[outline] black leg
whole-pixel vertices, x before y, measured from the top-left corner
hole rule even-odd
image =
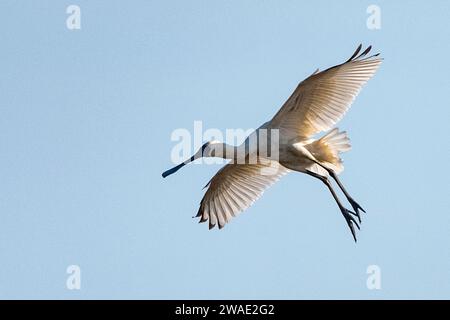
[[[360,228],[357,222],[353,217],[352,214],[357,215],[355,213],[345,208],[340,201],[331,184],[328,178],[317,174],[313,172],[309,171],[306,172],[306,173],[320,180],[327,186],[336,202],[349,227],[355,242],[357,241],[355,231],[353,224],[359,229],[361,229]]]
[[[326,170],[329,174],[336,182],[339,187],[342,191],[354,210],[359,222],[361,223],[361,220],[359,210],[360,210],[365,213],[367,212],[349,195],[342,183],[340,181],[336,173],[332,170],[326,167],[320,163],[316,162],[317,164]]]
[[[357,215],[359,222],[361,222],[359,211],[360,210],[365,213],[367,212],[350,196],[343,185],[340,181],[336,173],[332,170],[329,171],[330,176],[334,179],[344,194],[354,210]]]

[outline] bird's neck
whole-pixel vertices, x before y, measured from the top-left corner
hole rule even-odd
[[[225,159],[234,160],[237,158],[237,153],[238,151],[236,146],[231,145],[224,143],[220,143],[220,146],[218,146],[218,149],[223,151],[221,155],[216,155]]]

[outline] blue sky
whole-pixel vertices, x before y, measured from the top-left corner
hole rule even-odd
[[[32,1],[0,1],[1,66],[0,83],[0,298],[28,298],[87,299],[95,298],[182,299],[333,299],[450,298],[450,240],[449,171],[445,166],[449,160],[449,62],[447,55],[450,49],[449,1],[420,1],[314,1],[309,4],[299,1]],[[326,188],[318,181],[302,174],[290,174],[268,190],[258,202],[220,231],[212,231],[192,218],[204,193],[203,187],[220,165],[191,165],[164,180],[160,174],[171,166],[170,153],[176,143],[169,138],[175,128],[193,129],[194,120],[202,120],[204,128],[253,128],[270,119],[299,82],[318,68],[322,69],[346,60],[359,43],[370,44],[386,58],[379,71],[363,90],[339,127],[348,131],[354,149],[344,155],[345,169],[340,179],[368,212],[364,215],[358,243],[354,243],[342,217]],[[73,3],[81,7],[81,30],[66,29],[66,8]],[[373,3],[381,8],[381,30],[368,30],[366,8]],[[81,269],[81,290],[66,289],[67,266],[78,265]],[[373,264],[381,269],[381,290],[368,290],[366,269]]]

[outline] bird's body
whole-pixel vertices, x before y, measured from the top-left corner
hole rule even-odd
[[[370,46],[360,55],[361,44],[349,60],[322,72],[317,71],[300,83],[293,93],[271,120],[265,123],[252,133],[241,146],[232,146],[216,141],[206,142],[194,156],[177,166],[163,173],[163,177],[173,173],[186,164],[200,157],[222,157],[231,161],[216,173],[207,185],[208,189],[202,201],[197,215],[202,223],[208,221],[210,229],[217,225],[221,228],[240,212],[247,208],[262,195],[265,189],[290,171],[302,172],[321,180],[328,187],[348,224],[356,241],[354,226],[360,228],[353,215],[360,221],[359,209],[364,211],[347,192],[337,176],[344,169],[339,154],[350,149],[349,139],[346,134],[333,127],[343,116],[362,87],[373,75],[382,61],[377,55],[366,57],[371,48]],[[330,182],[330,177],[336,181],[354,210],[354,212],[345,208],[337,196]],[[319,139],[312,138],[317,134],[324,131],[329,131]]]

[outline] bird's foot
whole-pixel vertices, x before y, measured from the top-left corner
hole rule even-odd
[[[359,210],[360,210],[365,213],[367,212],[352,198],[350,197],[349,196],[348,200],[352,207],[354,211],[354,215],[358,218],[359,223],[361,223],[361,219]]]
[[[357,216],[356,213],[353,212],[343,207],[340,207],[341,211],[349,227],[355,242],[357,242],[355,229],[354,226],[356,226],[360,231],[360,227],[358,223],[352,215]]]

